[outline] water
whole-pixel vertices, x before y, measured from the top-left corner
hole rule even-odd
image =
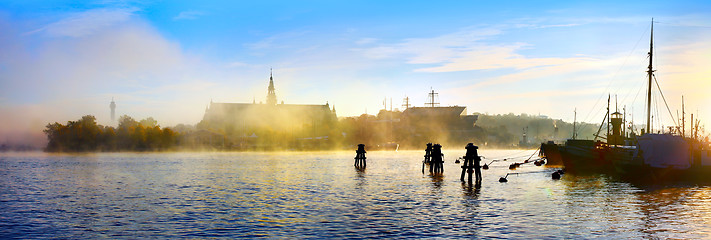
[[[423,151],[369,152],[367,170],[358,172],[353,166],[355,152],[271,153],[140,153],[53,155],[41,153],[0,155],[0,238],[50,238],[71,239],[126,238],[130,239],[161,238],[397,238],[617,238],[711,238],[711,187],[700,185],[637,186],[601,175],[585,176],[564,175],[561,180],[552,180],[550,175],[555,169],[527,164],[514,171],[508,170],[508,162],[494,163],[490,170],[483,170],[484,179],[480,191],[459,182],[460,169],[453,161],[465,151],[446,151],[445,173],[441,178],[420,173]],[[480,150],[480,154],[489,158],[518,157],[526,158],[534,151],[500,150]],[[508,176],[508,184],[497,181],[509,171],[521,174]]]

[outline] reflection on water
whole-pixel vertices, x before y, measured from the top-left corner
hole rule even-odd
[[[443,175],[421,174],[422,151],[369,152],[367,169],[354,169],[352,151],[345,152],[253,153],[178,153],[58,155],[32,154],[0,154],[0,237],[93,239],[98,238],[203,238],[215,237],[332,238],[587,238],[711,238],[711,186],[683,184],[665,186],[639,186],[602,175],[577,176],[566,173],[561,180],[552,180],[550,175],[555,169],[526,164],[514,171],[521,174],[508,176],[509,183],[499,183],[497,179],[509,173],[508,162],[494,162],[489,170],[482,171],[484,177],[481,188],[459,181],[459,167],[453,163],[454,159],[445,159],[445,171]],[[489,159],[517,156],[527,157],[533,152],[485,150],[479,152]],[[460,156],[463,152],[451,151],[445,156]]]

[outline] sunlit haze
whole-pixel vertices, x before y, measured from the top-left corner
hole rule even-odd
[[[0,142],[44,140],[41,130],[47,123],[74,120],[84,115],[95,115],[99,124],[111,125],[109,103],[115,99],[117,115],[128,115],[138,119],[154,117],[160,125],[195,124],[201,120],[209,102],[265,102],[271,69],[278,101],[290,104],[331,104],[339,117],[376,114],[386,98],[387,108],[402,108],[403,98],[409,97],[412,105],[423,106],[430,89],[438,92],[441,106],[467,106],[467,113],[507,114],[538,114],[570,122],[577,107],[577,121],[596,123],[602,121],[608,93],[634,115],[635,123],[643,123],[645,109],[644,100],[651,22],[654,17],[654,56],[656,76],[670,110],[658,100],[659,124],[672,125],[668,111],[681,113],[681,99],[683,94],[688,118],[692,112],[706,126],[711,126],[711,67],[711,3],[704,1],[594,1],[586,3],[571,1],[551,2],[441,1],[218,1],[102,1],[78,3],[71,1],[0,1]]]

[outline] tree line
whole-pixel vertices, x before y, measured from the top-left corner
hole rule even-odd
[[[230,134],[229,131],[209,128],[208,126],[179,124],[173,128],[161,128],[152,117],[138,121],[126,115],[120,117],[118,127],[97,125],[95,116],[87,115],[76,121],[69,121],[65,124],[56,123],[48,124],[44,132],[49,140],[45,151],[54,152],[119,151],[209,150],[277,150],[281,149],[306,150],[339,149],[349,148],[363,142],[371,149],[389,149],[388,143],[399,144],[401,149],[420,149],[423,142],[434,141],[444,144],[464,144],[468,142],[493,147],[531,147],[541,142],[552,140],[562,141],[572,136],[573,124],[548,118],[523,114],[519,115],[510,114],[496,115],[480,114],[475,126],[468,131],[457,132],[449,131],[446,126],[433,132],[419,131],[388,120],[401,118],[398,112],[381,112],[376,116],[363,114],[362,116],[341,118],[333,127],[322,126],[306,127],[310,129],[317,127],[322,129],[327,138],[316,137],[312,138],[295,137],[301,132],[256,131],[243,134]],[[584,139],[591,138],[597,128],[594,124],[578,123],[578,138]],[[523,133],[527,134],[527,143],[522,141]],[[387,113],[396,115],[386,117]]]
[[[87,115],[76,121],[68,121],[65,125],[57,122],[48,124],[43,131],[49,139],[45,150],[51,152],[74,152],[97,151],[152,151],[169,150],[175,148],[179,141],[179,134],[174,131],[170,128],[161,128],[154,119],[150,117],[141,121],[137,121],[131,117],[124,115],[119,118],[119,123],[117,128],[97,124],[95,116]]]

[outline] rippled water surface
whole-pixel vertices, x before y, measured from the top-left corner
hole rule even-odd
[[[140,153],[55,155],[40,153],[0,155],[0,238],[50,238],[73,239],[120,238],[138,239],[157,238],[414,238],[711,238],[711,186],[684,184],[661,186],[638,186],[601,175],[584,176],[564,175],[561,180],[552,180],[549,174],[558,169],[525,165],[514,171],[508,169],[509,162],[495,162],[489,170],[483,170],[484,179],[480,190],[459,182],[460,169],[453,161],[465,151],[445,151],[445,173],[439,177],[421,173],[422,151],[369,152],[367,169],[361,172],[353,167],[355,152],[269,153]],[[490,159],[509,158],[524,161],[533,151],[505,150],[481,150],[480,154]],[[497,181],[508,172],[520,173],[509,177],[506,184]]]

